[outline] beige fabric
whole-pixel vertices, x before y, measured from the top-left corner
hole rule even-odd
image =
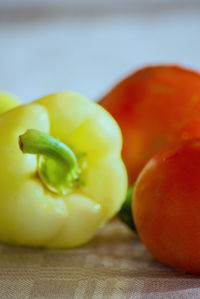
[[[115,220],[106,227],[101,230],[93,241],[83,247],[71,250],[54,250],[23,248],[4,245],[0,245],[0,298],[24,298],[105,298],[111,299],[125,298],[177,298],[200,298],[200,280],[198,276],[186,275],[182,275],[156,262],[147,252],[135,234],[130,231],[123,225]]]

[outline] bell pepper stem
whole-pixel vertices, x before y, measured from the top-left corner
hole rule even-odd
[[[38,130],[32,129],[28,129],[25,133],[19,136],[19,146],[21,150],[25,154],[32,154],[39,155],[38,170],[39,175],[41,179],[47,188],[57,193],[64,194],[71,188],[74,182],[78,179],[80,171],[77,160],[76,156],[73,152],[68,146],[54,138],[43,132]]]
[[[123,223],[124,223],[130,228],[134,231],[136,232],[136,229],[135,224],[133,219],[132,210],[132,198],[134,187],[135,186],[130,186],[127,192],[127,194],[125,200],[122,206],[120,212],[119,210],[118,216]]]
[[[60,162],[66,163],[68,167],[74,168],[77,164],[76,156],[75,155],[70,148],[61,142],[45,133],[38,130],[32,129],[28,129],[25,133],[19,136],[19,141],[20,149],[21,149],[23,153],[36,154],[44,155],[54,159],[60,160]]]

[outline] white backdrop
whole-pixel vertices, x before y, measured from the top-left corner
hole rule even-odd
[[[50,92],[67,89],[79,91],[95,100],[101,95],[115,82],[123,76],[146,64],[165,63],[177,63],[200,70],[200,1],[190,0],[161,1],[157,0],[131,1],[127,0],[97,1],[87,0],[61,1],[38,1],[10,0],[4,1],[0,0],[0,89],[6,89],[16,94],[26,101]]]

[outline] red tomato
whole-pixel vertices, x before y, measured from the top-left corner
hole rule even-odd
[[[150,252],[156,259],[165,264],[173,267],[183,272],[200,274],[200,139],[191,139],[164,149],[155,155],[146,165],[136,181],[133,197],[132,207],[133,215],[137,230],[142,241]]]
[[[158,151],[164,146],[174,141],[186,139],[200,136],[200,74],[175,66],[155,66],[153,67],[147,67],[138,71],[117,84],[111,91],[100,100],[100,104],[110,112],[117,121],[122,131],[124,143],[122,155],[128,171],[129,179],[131,185],[148,160]]]

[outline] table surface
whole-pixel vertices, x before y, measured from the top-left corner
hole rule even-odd
[[[154,260],[146,250],[136,235],[117,220],[115,220],[99,231],[96,237],[88,244],[79,248],[71,250],[52,250],[24,248],[4,245],[0,245],[0,298],[24,298],[77,298],[75,299],[86,298],[91,299],[96,298],[109,299],[134,298],[138,299],[143,298],[172,298],[176,299],[189,298],[199,298],[200,290],[200,281],[198,276],[178,274],[175,270],[164,266]]]

